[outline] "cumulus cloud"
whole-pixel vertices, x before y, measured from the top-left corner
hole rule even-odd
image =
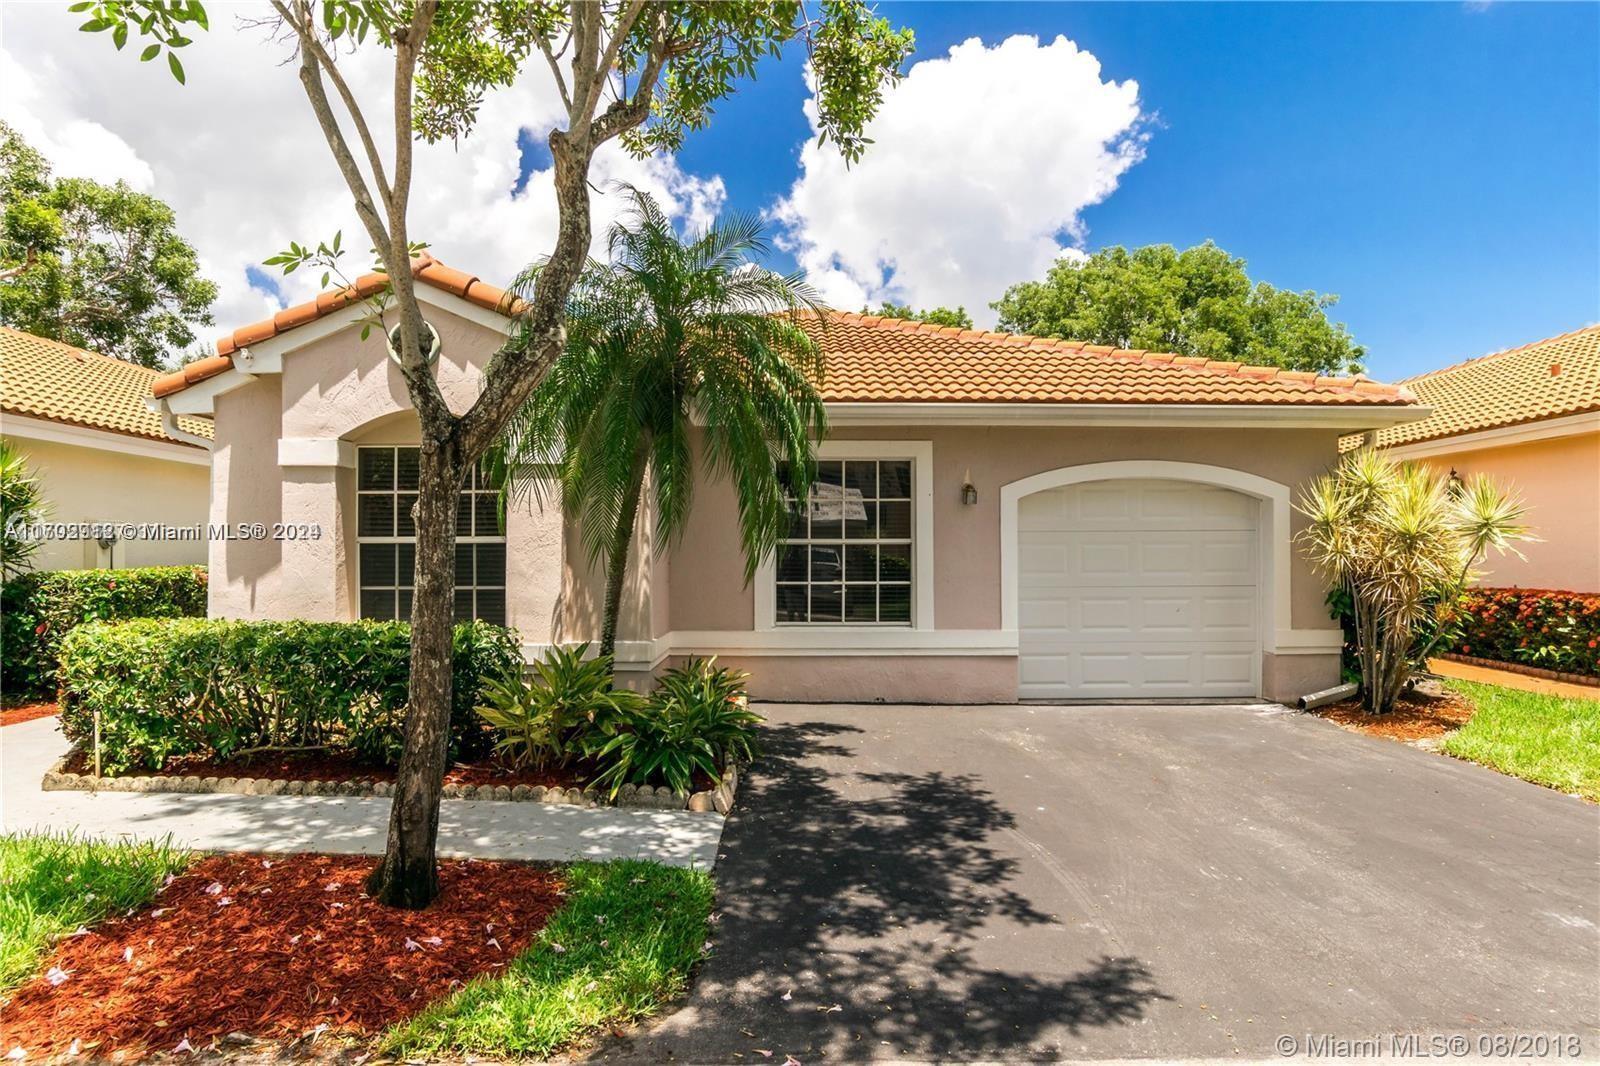
[[[59,175],[122,180],[162,198],[177,211],[180,232],[197,247],[205,274],[220,285],[215,314],[219,330],[250,322],[311,294],[319,278],[302,271],[283,279],[260,271],[257,264],[294,240],[315,242],[343,229],[352,271],[366,269],[368,242],[300,88],[287,48],[237,16],[242,7],[228,5],[214,15],[212,29],[184,51],[188,85],[177,86],[161,63],[139,64],[134,46],[115,54],[108,39],[77,32],[78,21],[53,5],[17,5],[6,10],[0,53],[0,115],[48,157]],[[474,134],[462,143],[418,147],[412,198],[412,239],[427,240],[440,259],[501,283],[551,248],[557,230],[552,174],[537,169],[519,189],[519,135],[541,140],[562,113],[542,65],[513,87],[488,98]],[[613,144],[597,155],[592,171],[597,241],[624,204],[610,184],[622,180],[653,193],[690,225],[702,225],[718,212],[726,195],[720,177],[687,174],[670,158],[633,159]],[[388,80],[381,51],[341,61],[361,100],[387,100]],[[367,116],[379,130],[389,127],[387,108]]]
[[[848,168],[834,148],[811,142],[801,152],[801,174],[774,212],[785,228],[787,246],[833,306],[852,309],[887,298],[919,306],[964,305],[980,323],[994,321],[987,305],[1010,283],[1039,276],[1057,257],[1075,252],[1084,235],[1081,211],[1114,192],[1121,175],[1142,158],[1145,135],[1137,82],[1103,80],[1099,60],[1063,36],[1043,45],[1036,37],[1018,35],[990,48],[974,37],[950,49],[947,56],[916,63],[888,96],[867,132],[874,141],[861,161]],[[817,112],[814,96],[805,106],[814,126]]]

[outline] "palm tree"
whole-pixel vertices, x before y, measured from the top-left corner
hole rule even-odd
[[[757,218],[729,216],[697,234],[681,238],[653,198],[631,188],[632,207],[609,231],[609,265],[591,264],[573,292],[567,317],[567,349],[488,457],[507,500],[535,492],[553,470],[565,511],[577,519],[591,563],[605,559],[606,585],[600,655],[613,654],[627,559],[645,486],[654,494],[656,543],[664,546],[682,533],[695,481],[691,426],[700,426],[705,469],[732,480],[736,489],[747,582],[790,525],[785,490],[804,496],[815,472],[814,443],[827,431],[824,407],[817,388],[823,369],[820,351],[799,324],[802,315],[821,313],[819,301],[800,275],[779,275],[750,261],[768,249]],[[521,289],[537,277],[537,265],[518,282]]]

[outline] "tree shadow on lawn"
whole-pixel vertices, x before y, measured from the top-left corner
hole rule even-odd
[[[847,774],[826,765],[855,756],[847,735],[864,731],[841,723],[809,722],[766,728],[762,757],[747,776],[722,841],[713,947],[688,1001],[678,1012],[639,1032],[603,1043],[595,1057],[625,1061],[760,1061],[757,1048],[800,1057],[857,1058],[916,1055],[940,1058],[1055,1058],[1063,1035],[1140,1019],[1151,1001],[1165,998],[1138,959],[1101,957],[1076,970],[1042,946],[1056,920],[1011,887],[1020,863],[989,846],[994,835],[1015,827],[1015,818],[971,777],[937,772]],[[978,942],[996,937],[1028,939],[1021,973],[983,965],[973,954]]]

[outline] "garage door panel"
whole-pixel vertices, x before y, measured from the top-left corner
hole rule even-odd
[[[1023,697],[1113,698],[1117,697],[1250,696],[1259,689],[1258,503],[1250,497],[1210,486],[1158,481],[1112,481],[1053,490],[1021,500],[1019,539],[1019,694]]]

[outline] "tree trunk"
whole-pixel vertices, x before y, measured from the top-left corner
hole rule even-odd
[[[442,782],[448,751],[452,690],[455,531],[459,492],[466,467],[451,436],[424,426],[420,459],[419,490],[415,509],[416,547],[408,705],[404,744],[395,784],[385,856],[368,880],[367,892],[382,904],[409,909],[423,909],[437,896],[438,884],[435,853]]]
[[[642,443],[635,457],[631,481],[618,514],[618,523],[612,534],[607,563],[607,577],[602,634],[599,652],[601,656],[614,656],[622,590],[626,576],[628,559],[644,482],[646,446]]]

